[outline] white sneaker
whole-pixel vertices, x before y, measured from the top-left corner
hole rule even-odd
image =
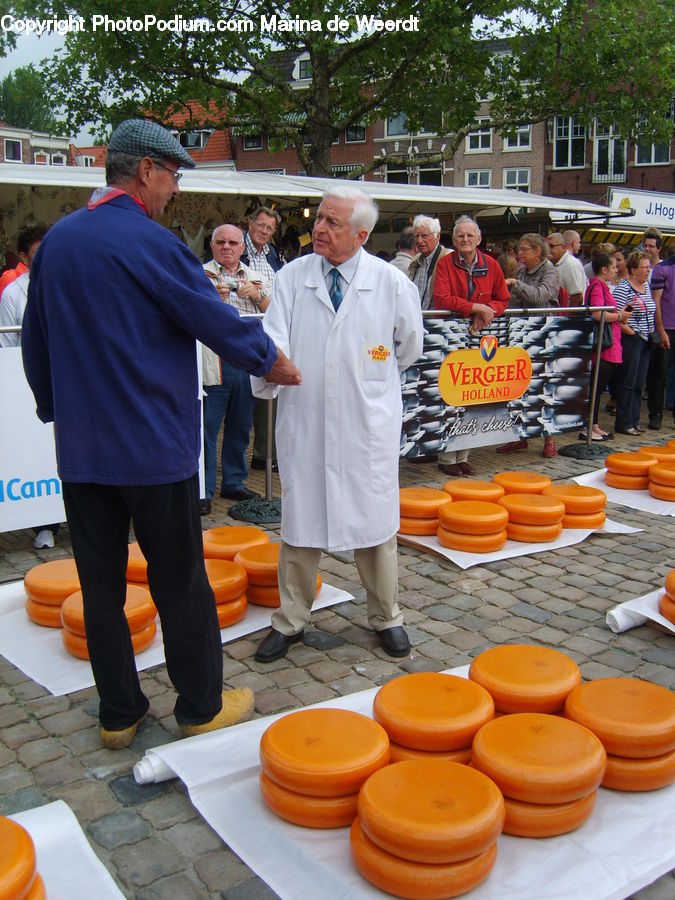
[[[51,530],[43,529],[38,532],[33,543],[35,549],[54,548],[54,536]]]

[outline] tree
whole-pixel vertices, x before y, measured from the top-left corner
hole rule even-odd
[[[673,46],[667,37],[675,25],[673,6],[657,0],[606,0],[602,5],[579,0],[472,0],[450,3],[445,0],[384,0],[377,7],[377,20],[399,22],[392,30],[375,30],[379,24],[353,0],[293,0],[274,4],[273,0],[184,0],[178,13],[170,0],[127,0],[123,14],[99,0],[79,0],[76,8],[66,0],[25,0],[12,5],[18,15],[29,9],[33,17],[81,16],[82,27],[68,33],[64,47],[44,70],[51,96],[65,107],[71,129],[94,123],[104,128],[124,117],[148,111],[164,119],[193,99],[210,112],[193,126],[233,125],[241,131],[260,132],[294,147],[303,169],[310,174],[330,174],[330,145],[342,130],[403,113],[411,131],[423,127],[449,139],[438,159],[449,159],[474,124],[481,98],[490,97],[493,126],[503,130],[566,113],[588,122],[597,114],[624,136],[634,136],[639,121],[643,137],[662,140],[672,133],[672,121],[665,121],[675,90]],[[291,86],[284,63],[302,56],[311,78]],[[365,168],[403,161],[395,155],[370,162]]]
[[[58,123],[46,93],[44,78],[31,66],[16,68],[0,82],[0,119],[14,127],[52,133],[63,130],[63,125]]]

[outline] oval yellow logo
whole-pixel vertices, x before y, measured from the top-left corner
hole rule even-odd
[[[506,402],[519,398],[527,390],[532,374],[531,357],[522,347],[497,347],[496,338],[490,337],[489,342],[482,340],[480,349],[457,350],[449,354],[442,364],[439,375],[439,391],[444,401],[450,406],[458,407],[496,402]]]

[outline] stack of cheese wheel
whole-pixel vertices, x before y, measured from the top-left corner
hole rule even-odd
[[[67,597],[81,588],[74,559],[52,560],[33,567],[24,577],[24,588],[26,596],[26,609],[29,619],[36,624],[51,627],[61,628],[60,607]]]
[[[134,653],[140,653],[151,645],[156,635],[156,610],[149,591],[139,585],[128,584],[124,609],[130,631]],[[82,592],[78,591],[66,598],[60,610],[63,629],[61,633],[65,648],[73,655],[82,659],[89,659],[84,621]]]
[[[625,791],[645,791],[658,789],[675,781],[675,695],[672,691],[650,682],[629,678],[606,678],[581,684],[568,695],[565,705],[565,715],[570,719],[585,726],[597,736],[607,751],[607,768],[602,783],[603,787]]]
[[[496,859],[496,844],[504,823],[504,800],[499,790],[491,780],[473,769],[449,761],[420,759],[398,762],[371,775],[361,789],[358,801],[358,818],[354,821],[350,834],[350,847],[355,866],[364,878],[382,890],[394,895],[414,900],[454,897],[471,890],[486,879]]]
[[[237,553],[250,546],[269,543],[269,536],[261,529],[249,526],[225,526],[207,530],[202,534],[205,559],[214,558],[233,560]]]
[[[562,521],[565,514],[565,507],[562,501],[542,494],[526,493],[508,493],[498,502],[508,513],[508,523],[506,527],[508,538],[515,541],[536,543],[553,541],[561,534],[563,526]]]
[[[649,468],[649,480],[648,489],[650,494],[658,499],[670,502],[675,501],[675,456],[672,457],[673,461],[664,461],[660,460]]]
[[[36,868],[36,859],[35,848],[30,834],[19,824],[8,818],[0,816],[0,899],[5,900],[43,900],[46,896],[44,884]]]
[[[507,539],[506,527],[508,522],[508,513],[496,503],[466,500],[449,503],[439,509],[439,527],[437,533],[439,543],[451,549],[476,553],[485,553],[499,550],[505,543]]]
[[[410,535],[435,535],[439,525],[439,509],[444,505],[451,502],[452,498],[445,491],[427,487],[405,487],[400,489],[400,524],[399,533]]]
[[[247,598],[250,603],[258,606],[273,607],[280,607],[280,597],[278,583],[278,572],[280,543],[265,543],[250,546],[238,552],[234,558],[235,562],[244,568],[248,579]],[[320,591],[322,582],[319,574],[317,574],[316,595]]]
[[[663,446],[659,445],[646,445],[638,449],[637,453],[641,455],[656,459],[660,463],[675,462],[675,445],[672,446],[668,445]]]
[[[608,455],[605,460],[606,473],[605,480],[608,485],[616,489],[639,490],[646,490],[649,485],[649,470],[651,466],[657,463],[656,457],[639,452],[616,452]]]
[[[126,575],[126,579],[127,583],[138,584],[147,588],[148,583],[147,572],[147,562],[137,542],[129,543],[128,550],[128,559]]]
[[[562,522],[563,528],[580,529],[595,529],[600,528],[604,525],[606,518],[605,510],[606,502],[606,496],[605,492],[597,488],[571,483],[561,483],[545,488],[541,495],[559,500],[564,504],[565,512]]]
[[[472,662],[469,669],[469,678],[487,690],[493,699],[497,711],[504,713],[536,712],[553,714],[562,711],[567,696],[581,681],[581,674],[576,663],[564,654],[550,648],[532,645],[510,644],[489,649],[479,654]]]
[[[466,479],[458,478],[449,480],[444,484],[442,489],[450,495],[453,501],[472,500],[479,500],[487,502],[497,502],[505,493],[504,489],[499,485],[495,483],[476,479]]]
[[[351,825],[357,814],[358,791],[367,778],[390,761],[389,740],[383,728],[371,719],[355,712],[338,709],[317,708],[291,713],[272,723],[263,734],[260,745],[261,772],[260,783],[262,797],[269,808],[281,818],[299,825],[314,828],[336,828]]]
[[[596,790],[605,774],[606,752],[600,740],[586,728],[561,716],[538,713],[517,713],[496,718],[477,733],[472,746],[472,766],[490,777],[503,792],[506,809],[504,833],[527,837],[547,837],[566,833],[582,825],[590,815],[595,802]]]
[[[675,624],[675,570],[672,570],[667,576],[665,582],[665,592],[660,599],[659,608],[661,615],[670,622]]]
[[[246,592],[248,580],[246,571],[241,565],[233,561],[220,559],[205,559],[205,565],[207,576],[215,598],[219,624],[221,629],[237,623],[244,618],[247,608],[247,599]]]
[[[549,477],[533,471],[505,471],[497,473],[493,477],[493,482],[501,486],[504,490],[506,494],[541,494],[544,489],[553,483]]]
[[[460,763],[469,763],[472,740],[477,731],[494,716],[494,704],[488,692],[479,685],[460,677],[439,673],[416,673],[394,678],[378,690],[373,702],[373,715],[389,735],[392,762],[420,758],[440,759]]]

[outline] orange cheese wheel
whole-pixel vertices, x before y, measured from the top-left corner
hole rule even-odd
[[[415,862],[438,864],[457,862],[476,856],[493,845],[501,833],[504,820],[504,800],[497,786],[486,776],[465,765],[441,760],[420,759],[400,762],[387,766],[370,776],[359,791],[358,814],[363,832],[377,846],[397,857]]]
[[[293,712],[273,722],[265,731],[260,741],[260,758],[263,771],[275,782],[293,791],[316,797],[337,797],[357,792],[368,776],[389,763],[390,756],[388,736],[380,724],[367,717],[348,710],[317,708]]]
[[[126,577],[127,581],[136,583],[147,584],[147,562],[137,542],[133,542],[128,545],[128,559]]]
[[[427,751],[414,749],[395,743],[390,740],[390,745],[391,763],[414,759],[428,759],[428,758],[453,762],[466,765],[470,762],[471,754],[471,746],[455,750],[443,751]]]
[[[455,501],[439,509],[439,523],[444,529],[462,534],[476,534],[481,535],[499,533],[505,528],[508,520],[508,513],[497,503],[491,503],[483,501]]]
[[[459,478],[446,481],[442,489],[452,497],[453,501],[464,500],[479,500],[487,502],[497,502],[505,493],[503,488],[499,485],[492,482],[476,479],[465,479]]]
[[[244,567],[247,574],[249,583],[256,585],[278,586],[278,571],[280,542],[254,545],[238,552],[233,561]]]
[[[646,490],[649,486],[649,480],[648,476],[643,476],[619,474],[608,470],[605,474],[605,481],[607,485],[616,489],[635,490]]]
[[[269,543],[269,537],[263,530],[250,526],[225,526],[204,531],[203,536],[204,558],[217,558],[233,560],[236,554],[245,548],[255,545]]]
[[[670,571],[666,577],[665,582],[665,590],[667,594],[672,598],[670,599],[675,599],[675,569]]]
[[[6,817],[0,815],[0,898],[23,898],[30,888],[36,873],[36,857],[33,841],[27,830],[17,823]]]
[[[472,662],[469,669],[469,678],[484,687],[491,695],[498,710],[505,713],[533,712],[544,713],[554,713],[563,709],[566,697],[581,681],[581,673],[576,663],[563,653],[547,647],[519,644],[506,644],[483,651]]]
[[[439,518],[413,518],[400,515],[399,533],[410,535],[432,535],[436,534],[439,524]]]
[[[671,447],[675,448],[675,440],[669,440],[666,444],[665,446],[671,448]]]
[[[400,513],[403,517],[423,519],[437,517],[439,508],[445,504],[451,502],[452,498],[443,490],[426,487],[405,487],[400,489]]]
[[[493,481],[504,488],[506,494],[516,493],[520,494],[524,493],[539,494],[546,488],[553,484],[549,477],[533,471],[507,471],[498,473],[493,476]]]
[[[659,604],[659,608],[660,614],[670,622],[675,624],[675,601],[669,594],[664,593],[660,599]]]
[[[248,604],[246,595],[241,595],[236,599],[215,605],[218,617],[219,628],[225,628],[234,624],[242,620],[245,616]]]
[[[555,498],[546,497],[541,494],[514,494],[505,495],[499,502],[507,511],[510,523],[526,525],[553,525],[561,522],[565,512],[565,507],[562,501]]]
[[[472,747],[472,766],[491,778],[507,797],[533,803],[565,803],[585,797],[599,786],[606,767],[606,753],[600,740],[586,728],[560,716],[535,713],[518,713],[497,718],[482,727],[474,739]]]
[[[53,560],[36,566],[27,572],[24,579],[24,589],[27,597],[37,602],[60,606],[67,596],[80,589],[79,579],[74,559],[63,559],[61,560]]]
[[[675,447],[664,446],[660,445],[647,445],[638,449],[637,453],[641,455],[656,459],[658,463],[662,463],[675,462]]]
[[[505,797],[505,816],[504,833],[516,836],[535,838],[551,837],[571,832],[585,823],[590,816],[594,807],[597,792],[593,791],[589,795],[578,800],[560,804],[550,804],[528,803]]]
[[[568,695],[565,705],[565,715],[570,719],[583,725],[596,734],[610,754],[630,758],[644,758],[662,755],[675,750],[675,693],[659,685],[633,678],[605,678],[581,684]]]
[[[669,486],[654,482],[655,481],[650,481],[648,487],[649,493],[656,498],[662,500],[669,502],[675,501],[675,486]]]
[[[495,552],[503,547],[507,539],[507,529],[491,534],[466,534],[448,530],[439,526],[437,533],[439,543],[448,548],[465,552],[482,553]]]
[[[563,518],[562,522],[563,528],[574,529],[597,529],[602,528],[606,520],[606,515],[604,511],[586,514],[566,514]]]
[[[137,584],[127,584],[126,597],[124,612],[132,635],[145,628],[154,621],[157,611],[148,590]],[[60,610],[63,627],[75,634],[84,637],[85,633],[82,592],[78,591],[66,598]]]
[[[375,844],[364,834],[358,817],[354,822],[350,831],[350,850],[355,867],[365,879],[383,891],[408,900],[441,900],[462,895],[476,887],[486,879],[495,862],[497,854],[497,843],[478,856],[460,862],[445,864],[429,864],[417,863],[402,859],[383,850]]]
[[[563,527],[562,522],[550,525],[526,525],[509,522],[506,529],[507,533],[509,539],[522,542],[535,543],[554,541],[561,534]]]
[[[313,828],[338,828],[350,826],[356,817],[357,809],[358,792],[346,796],[328,797],[317,797],[304,795],[280,786],[261,771],[260,776],[260,784],[261,794],[265,803],[276,815],[285,820],[301,826]]]
[[[666,486],[675,487],[675,462],[668,462],[664,463],[658,463],[650,467],[649,474],[649,478],[651,482],[655,482]]]
[[[607,758],[607,768],[602,783],[605,788],[624,791],[647,791],[656,790],[675,782],[675,751],[666,754],[648,758],[634,759],[610,755]]]
[[[39,603],[26,597],[26,610],[28,617],[33,623],[41,626],[61,628],[61,607],[44,603]]]
[[[437,751],[458,750],[469,746],[475,733],[494,716],[494,703],[488,692],[481,686],[461,677],[440,673],[423,672],[406,675],[390,680],[377,691],[373,704],[373,717],[385,729],[391,740],[398,744],[418,750]]]
[[[616,452],[608,455],[605,459],[605,466],[608,471],[614,474],[632,476],[647,477],[651,466],[657,462],[656,457],[650,456],[646,454],[637,452]]]
[[[280,594],[278,586],[249,584],[247,588],[246,594],[248,601],[254,605],[275,608],[280,607]],[[317,572],[316,591],[316,596],[320,592],[322,584],[321,576]]]
[[[78,658],[88,660],[89,656],[86,640],[86,637],[74,633],[64,627],[61,631],[63,643],[67,651]],[[145,650],[153,643],[156,633],[156,625],[154,620],[145,627],[131,634],[131,637],[134,653],[139,653]]]
[[[33,883],[29,891],[22,900],[46,900],[47,896],[44,882],[40,874],[36,872]]]
[[[221,559],[205,559],[205,565],[207,576],[217,604],[224,603],[235,599],[245,593],[248,581],[245,569],[233,561]]]
[[[597,488],[576,484],[554,484],[544,489],[543,496],[555,497],[564,503],[566,515],[586,515],[601,512],[605,507],[607,498],[605,492]]]

